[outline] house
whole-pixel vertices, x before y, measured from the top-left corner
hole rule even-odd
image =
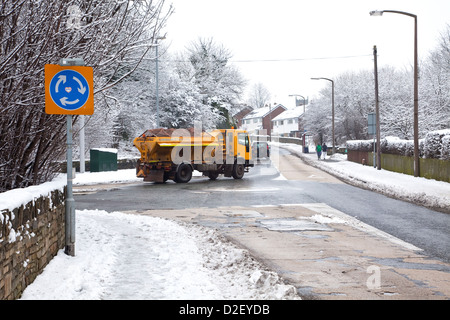
[[[252,111],[253,111],[253,108],[249,106],[245,105],[244,105],[242,109],[237,113],[233,116],[234,123],[236,123],[237,128],[241,128],[242,126],[242,121],[245,116]]]
[[[242,120],[242,124],[241,128],[248,131],[251,134],[264,134],[271,135],[271,124],[273,119],[279,115],[287,110],[287,108],[280,104],[274,104],[273,106],[271,105],[262,108],[258,108],[247,114]]]
[[[299,107],[291,108],[272,119],[273,135],[276,135],[286,137],[301,137],[300,121],[304,113],[304,106]]]

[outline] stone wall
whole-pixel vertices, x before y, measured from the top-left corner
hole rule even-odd
[[[55,190],[50,192],[48,196],[41,196],[18,208],[12,210],[4,209],[0,211],[0,299],[6,299],[11,300],[19,298],[26,287],[42,272],[45,267],[65,244],[65,190]]]

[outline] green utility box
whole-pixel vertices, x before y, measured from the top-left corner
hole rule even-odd
[[[90,172],[116,171],[117,171],[117,149],[101,148],[96,148],[94,149],[90,149]]]

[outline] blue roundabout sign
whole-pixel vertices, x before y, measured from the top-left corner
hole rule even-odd
[[[76,71],[68,69],[66,69],[55,74],[51,80],[49,90],[51,98],[56,105],[62,109],[71,111],[79,109],[85,105],[89,97],[89,86],[88,82],[83,75]]]

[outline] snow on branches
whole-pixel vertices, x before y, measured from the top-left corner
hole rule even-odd
[[[0,175],[0,191],[37,184],[51,179],[58,169],[56,163],[65,153],[65,116],[47,115],[44,111],[44,64],[58,64],[61,58],[83,58],[86,64],[94,68],[94,92],[99,93],[117,84],[136,69],[146,53],[152,46],[155,37],[163,26],[173,9],[164,7],[164,0],[125,1],[109,0],[66,1],[52,0],[45,1],[23,0],[0,0]]]

